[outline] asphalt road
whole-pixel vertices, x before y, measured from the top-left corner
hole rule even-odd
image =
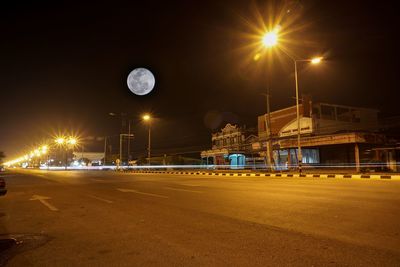
[[[103,171],[86,172],[82,171],[24,171],[5,174],[9,193],[0,200],[0,237],[13,236],[20,240],[20,244],[0,256],[9,258],[7,266],[400,266],[400,181],[374,180],[356,180],[312,178],[219,177],[158,174],[138,174]]]

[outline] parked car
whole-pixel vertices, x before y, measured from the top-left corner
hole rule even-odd
[[[6,194],[7,192],[5,180],[2,178],[0,178],[0,196],[2,196]]]

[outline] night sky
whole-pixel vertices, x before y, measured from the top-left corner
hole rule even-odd
[[[69,133],[80,136],[98,138],[98,143],[87,140],[88,149],[102,150],[101,136],[119,134],[122,120],[108,116],[109,112],[129,114],[133,122],[133,131],[136,136],[133,146],[135,155],[145,154],[147,128],[139,119],[144,112],[151,112],[156,118],[153,124],[153,148],[155,154],[197,151],[211,146],[210,133],[229,122],[255,127],[258,115],[266,111],[265,99],[262,95],[270,84],[272,110],[294,105],[293,63],[277,51],[256,62],[252,60],[255,52],[255,25],[261,26],[259,18],[269,21],[274,19],[285,10],[290,9],[280,21],[287,32],[287,49],[298,58],[306,58],[321,54],[327,59],[319,66],[302,65],[299,74],[301,92],[311,94],[314,100],[332,103],[377,108],[386,116],[400,114],[398,106],[399,48],[397,20],[399,11],[391,1],[204,1],[131,1],[127,2],[109,1],[16,1],[2,2],[0,9],[1,36],[0,49],[0,113],[0,149],[10,157],[19,156],[33,146],[59,133]],[[139,67],[149,68],[156,77],[156,87],[148,96],[137,96],[131,93],[125,82],[130,70]]]

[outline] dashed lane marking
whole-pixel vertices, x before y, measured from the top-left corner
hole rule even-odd
[[[117,188],[117,190],[125,193],[127,192],[139,194],[150,196],[162,198],[169,198],[169,196],[162,195],[150,193],[138,191],[133,189],[127,189]]]
[[[199,193],[204,193],[201,191],[192,190],[177,188],[169,187],[165,187],[163,188],[169,190],[182,191],[186,192]]]
[[[104,202],[111,204],[113,203],[113,201],[102,198],[92,195],[86,195],[90,197],[98,200]]]

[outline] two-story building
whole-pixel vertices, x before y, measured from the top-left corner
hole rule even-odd
[[[302,163],[327,167],[331,166],[342,167],[355,167],[358,171],[363,164],[383,161],[390,162],[394,160],[391,154],[382,155],[376,148],[389,142],[386,137],[378,132],[378,110],[323,103],[314,103],[306,97],[300,107],[300,128],[302,155]],[[260,155],[265,156],[268,139],[272,144],[274,165],[279,169],[297,165],[298,127],[296,106],[275,111],[258,117],[258,133],[259,141],[253,145],[259,148]],[[266,136],[268,127],[270,131],[270,137]]]
[[[245,128],[234,125],[228,123],[221,131],[212,134],[211,138],[212,144],[212,149],[200,152],[204,164],[209,165],[216,165],[228,168],[244,168],[247,164],[248,161],[253,159],[252,149],[252,145],[258,138],[252,131]]]

